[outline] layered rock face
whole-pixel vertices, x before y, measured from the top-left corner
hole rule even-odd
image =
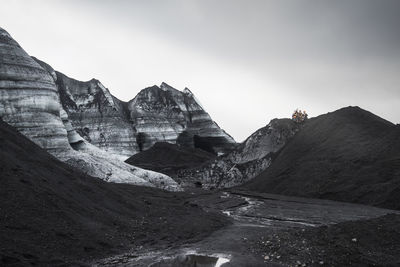
[[[115,155],[121,156],[121,159],[125,159],[138,151],[136,140],[136,134],[133,125],[131,124],[124,108],[125,104],[111,95],[109,91],[97,80],[93,79],[87,82],[83,82],[72,79],[59,72],[56,72],[57,78],[56,83],[60,93],[61,102],[68,115],[74,129],[88,142],[98,147]]]
[[[22,133],[27,136],[33,141],[40,146],[51,152],[64,150],[68,150],[69,146],[67,136],[67,132],[60,117],[60,112],[61,106],[59,101],[58,92],[52,76],[30,57],[6,31],[0,27],[0,116],[6,121],[14,126]]]
[[[167,142],[191,148],[199,148],[216,154],[229,152],[236,144],[232,137],[227,134],[213,121],[208,113],[203,109],[190,90],[185,88],[182,92],[162,82],[160,87],[154,86],[143,89],[135,98],[126,103],[111,95],[109,91],[97,80],[93,79],[87,82],[77,81],[59,72],[54,71],[50,66],[42,62],[42,66],[47,68],[49,72],[54,74],[62,105],[68,116],[72,126],[86,141],[124,160],[141,151],[149,149],[157,142]]]
[[[69,119],[68,114],[62,107],[58,90],[61,88],[55,84],[59,77],[50,66],[42,62],[33,60],[11,37],[6,31],[0,28],[0,117],[5,121],[15,127],[26,136],[61,160],[78,167],[83,171],[89,174],[111,182],[120,182],[159,187],[170,190],[180,190],[179,186],[168,176],[150,171],[146,171],[127,164],[85,141],[75,130]],[[109,103],[111,97],[103,101]],[[99,84],[95,82],[99,88],[103,90]]]
[[[129,114],[137,132],[139,148],[144,150],[149,148],[156,142],[165,142],[178,143],[185,146],[202,148],[209,152],[220,153],[224,153],[233,148],[235,144],[233,138],[226,133],[213,121],[208,113],[203,109],[190,90],[186,88],[181,92],[163,82],[160,87],[155,86],[144,89],[132,100],[128,104]],[[206,145],[202,145],[198,140],[202,140]]]
[[[179,171],[175,178],[185,187],[191,187],[200,185],[204,188],[221,188],[237,186],[246,182],[253,178],[263,171],[268,168],[272,161],[274,154],[284,146],[296,133],[299,129],[300,125],[289,119],[274,119],[266,126],[258,130],[254,133],[236,148],[229,153],[225,155],[218,157],[214,160],[198,168]]]

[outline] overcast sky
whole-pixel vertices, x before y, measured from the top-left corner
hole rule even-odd
[[[86,81],[97,77],[116,97],[126,101],[130,100],[143,88],[165,82],[178,89],[190,88],[215,121],[238,141],[242,141],[253,132],[275,118],[289,117],[295,108],[305,109],[313,117],[348,105],[357,105],[395,123],[400,123],[400,1],[370,0],[261,0],[233,0],[131,1],[71,0],[67,1],[1,0],[0,25],[12,35],[29,54],[47,62],[56,69],[73,78]]]

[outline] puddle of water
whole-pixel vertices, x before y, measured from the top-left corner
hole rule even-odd
[[[221,196],[219,197],[222,198],[229,198],[230,196],[231,195],[227,192],[223,192]]]
[[[228,216],[232,216],[232,211],[222,211],[222,213]]]
[[[230,260],[226,258],[220,257],[219,257],[215,265],[215,267],[220,267],[225,263],[229,262]]]
[[[221,267],[225,263],[231,261],[227,258],[225,258],[216,256],[212,256],[192,254],[187,254],[185,255],[180,255],[176,257],[172,258],[166,258],[158,262],[154,263],[148,266],[155,267]]]

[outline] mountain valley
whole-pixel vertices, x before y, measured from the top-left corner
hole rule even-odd
[[[190,89],[177,90],[165,82],[140,90],[134,98],[126,102],[118,99],[99,80],[79,81],[69,77],[37,58],[29,56],[5,29],[0,30],[0,266],[168,266],[184,267],[197,266],[216,267],[225,266],[400,266],[400,127],[360,107],[351,106],[310,118],[304,113],[294,113],[291,118],[275,118],[240,143],[218,126]]]

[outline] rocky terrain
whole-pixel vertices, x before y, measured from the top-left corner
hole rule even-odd
[[[220,229],[198,242],[165,249],[152,248],[134,249],[127,253],[113,256],[95,262],[95,266],[161,266],[165,267],[202,266],[226,266],[254,267],[263,266],[366,266],[370,265],[381,266],[395,266],[398,261],[399,245],[398,239],[400,228],[399,223],[400,215],[395,211],[360,205],[323,200],[291,197],[246,191],[230,190],[231,191],[212,192],[194,191],[188,200],[191,205],[199,206],[208,211],[218,211],[230,218],[232,223]]]
[[[57,78],[56,82],[60,95],[60,99],[64,109],[65,109],[74,128],[86,141],[108,152],[125,159],[138,151],[135,135],[135,130],[128,117],[124,108],[124,103],[112,96],[108,90],[97,80],[93,79],[87,82],[78,81],[68,77],[60,72],[56,72]]]
[[[123,102],[115,97],[96,79],[85,82],[75,80],[57,71],[47,64],[39,60],[34,59],[53,76],[60,96],[60,101],[69,118],[70,123],[75,131],[88,142],[124,160],[136,153],[147,149],[157,142],[168,142],[192,148],[200,147],[212,153],[225,153],[235,146],[235,142],[232,137],[227,134],[212,120],[210,116],[202,107],[191,91],[185,88],[182,92],[162,82],[161,87],[153,86],[141,90],[135,98],[128,102]]]
[[[298,198],[236,190],[216,192],[205,191],[179,192],[167,192],[157,189],[124,184],[108,183],[87,175],[58,160],[23,136],[10,126],[0,121],[0,181],[2,185],[0,189],[0,265],[5,266],[189,266],[195,265],[214,266],[218,263],[224,266],[317,266],[336,266],[359,265],[394,266],[398,264],[399,245],[398,241],[400,216],[395,211],[366,206],[314,199]]]
[[[23,136],[10,126],[0,121],[0,260],[0,266],[75,266],[84,264],[93,259],[123,252],[136,247],[151,246],[155,244],[159,247],[168,246],[197,241],[229,222],[220,215],[204,211],[199,207],[185,203],[188,195],[180,193],[169,193],[161,190],[124,184],[107,183],[99,179],[84,174],[77,169],[61,162]]]
[[[235,141],[214,122],[209,115],[203,108],[190,90],[186,88],[181,92],[163,82],[160,87],[156,86],[149,87],[140,91],[136,97],[127,103],[129,114],[137,132],[139,138],[138,143],[142,150],[148,149],[155,143],[161,141],[176,143],[189,147],[194,147],[201,148],[212,153],[225,153],[235,146]]]
[[[288,119],[274,119],[267,125],[254,133],[230,152],[195,168],[185,169],[180,170],[177,174],[172,176],[183,186],[186,187],[201,186],[204,188],[224,188],[236,186],[247,182],[267,168],[270,164],[274,154],[278,151],[295,135],[300,125]]]
[[[180,170],[193,168],[197,167],[210,160],[216,157],[215,155],[198,148],[189,148],[185,146],[181,146],[174,144],[163,142],[155,144],[149,149],[134,155],[125,161],[128,163],[138,167],[163,173],[168,175],[173,176]]]
[[[55,70],[48,64],[28,55],[6,31],[0,28],[0,266],[207,266],[399,266],[400,259],[400,127],[357,107],[348,107],[314,118],[302,120],[274,119],[239,145],[216,124],[189,89],[179,91],[165,83],[141,90],[135,98],[127,102],[120,101],[96,78],[86,82],[75,80]]]
[[[398,226],[400,222],[400,215],[391,214],[380,217],[366,220],[351,221],[315,228],[304,229],[301,231],[292,230],[273,235],[268,237],[264,236],[260,237],[258,241],[250,245],[255,251],[264,255],[268,263],[277,263],[288,266],[294,264],[298,266],[400,266],[400,260],[398,256],[400,252],[400,230]]]
[[[249,183],[246,187],[253,190],[274,193],[361,203],[395,209],[399,209],[400,183],[400,127],[358,107],[347,107],[306,121],[301,129],[285,147],[278,153],[270,167]]]
[[[0,115],[4,120],[13,125],[22,133],[27,136],[37,144],[51,152],[56,152],[68,149],[69,144],[67,137],[67,132],[60,116],[60,112],[61,108],[57,89],[54,83],[53,77],[31,58],[7,32],[0,27]]]
[[[78,167],[83,171],[91,175],[108,181],[160,187],[169,190],[180,190],[179,186],[168,176],[134,167],[121,161],[116,157],[110,155],[83,139],[76,131],[61,103],[60,96],[56,82],[58,77],[48,64],[38,62],[31,58],[6,31],[0,28],[0,117],[37,144],[68,164]]]

